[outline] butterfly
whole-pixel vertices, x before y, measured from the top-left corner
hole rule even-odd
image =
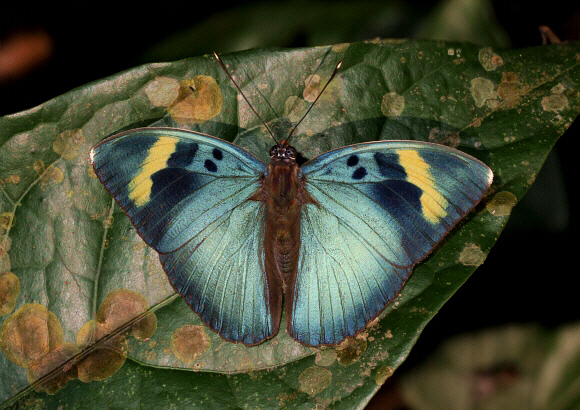
[[[134,129],[109,137],[93,148],[90,155],[97,176],[127,215],[144,241],[157,251],[170,283],[205,324],[227,341],[256,345],[277,335],[284,309],[288,334],[300,343],[310,346],[334,345],[361,332],[399,293],[416,265],[428,255],[461,218],[481,200],[492,181],[492,171],[482,162],[458,150],[437,144],[415,141],[378,141],[347,146],[323,154],[299,166],[296,160],[298,153],[287,141],[278,142],[270,149],[270,162],[266,164],[244,149],[212,136],[181,129],[152,127]]]

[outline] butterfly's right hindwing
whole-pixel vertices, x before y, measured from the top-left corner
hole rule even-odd
[[[248,200],[260,187],[260,177],[265,171],[265,165],[252,155],[231,144],[206,135],[176,129],[144,128],[129,131],[107,139],[93,149],[91,156],[96,174],[126,213],[145,242],[159,252],[162,264],[173,286],[210,327],[226,339],[247,344],[256,344],[273,335],[279,326],[270,313],[269,289],[263,265],[263,239],[264,209],[260,202]]]

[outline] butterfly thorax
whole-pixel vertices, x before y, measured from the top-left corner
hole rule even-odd
[[[265,205],[266,211],[264,244],[267,273],[272,279],[282,283],[285,289],[293,284],[297,270],[300,242],[300,228],[301,208],[305,203],[316,203],[306,191],[304,181],[301,176],[301,171],[296,161],[296,150],[292,147],[282,143],[273,147],[270,152],[271,158],[262,181],[262,187],[252,199],[259,200]]]

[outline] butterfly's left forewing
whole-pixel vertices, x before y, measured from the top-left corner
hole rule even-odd
[[[271,301],[279,301],[278,289],[271,289],[265,273],[263,259],[264,208],[261,202],[248,200],[260,187],[260,179],[265,170],[265,165],[252,155],[233,145],[210,136],[181,130],[158,128],[143,128],[129,131],[107,139],[93,149],[91,156],[96,174],[126,213],[145,242],[160,253],[160,259],[172,285],[204,322],[226,339],[251,345],[259,343],[277,333],[281,307]]]
[[[307,345],[326,345],[339,343],[346,337],[356,335],[395,298],[410,275],[414,265],[427,256],[448,231],[480,200],[491,183],[492,172],[485,164],[459,151],[435,144],[407,141],[381,141],[347,147],[324,154],[305,164],[302,169],[306,181],[305,188],[317,204],[307,204],[302,208],[300,254],[297,273],[286,308],[288,331],[292,337]]]

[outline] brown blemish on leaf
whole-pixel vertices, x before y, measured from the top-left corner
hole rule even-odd
[[[6,235],[2,235],[4,230],[5,229],[0,229],[0,272],[8,272],[11,268],[10,258],[8,252],[10,250],[12,239]]]
[[[13,174],[11,175],[5,179],[5,183],[8,184],[10,183],[15,184],[15,185],[20,183],[20,176],[16,174]]]
[[[51,181],[57,184],[62,183],[64,179],[64,174],[62,170],[58,167],[53,165],[50,165],[46,170],[46,171],[43,175],[43,179],[42,183],[46,183],[50,181]]]
[[[170,77],[157,77],[147,85],[145,89],[145,93],[153,106],[160,107],[166,107],[170,105],[178,98],[180,90],[180,84],[178,80]]]
[[[485,261],[486,255],[477,244],[470,244],[466,246],[460,253],[458,260],[459,263],[468,266],[479,266]]]
[[[512,193],[508,191],[502,191],[495,194],[491,201],[486,204],[486,208],[492,215],[497,216],[509,216],[513,208],[517,202],[517,197]]]
[[[305,369],[299,376],[299,381],[300,385],[299,390],[311,396],[315,396],[330,386],[332,379],[332,372],[324,368],[316,366],[312,366]]]
[[[57,135],[56,139],[53,144],[53,150],[63,158],[66,160],[72,160],[78,156],[79,149],[81,145],[85,142],[85,138],[79,128],[74,130],[67,130]]]
[[[477,77],[471,80],[471,93],[477,107],[481,107],[486,104],[490,108],[495,108],[499,104],[497,100],[497,92],[493,89],[495,88],[493,82],[488,79],[481,77]]]
[[[104,218],[102,224],[103,222],[103,227],[104,229],[108,229],[113,225],[114,221],[114,216],[111,215],[111,216]]]
[[[75,345],[65,341],[38,360],[30,362],[27,371],[28,382],[34,386],[35,391],[39,392],[43,391],[52,395],[67,385],[68,381],[77,378],[77,367],[75,363],[69,360],[79,353],[80,349]],[[35,382],[50,373],[48,377],[36,384],[33,384]]]
[[[4,213],[0,213],[0,229],[6,230],[9,230],[14,224],[14,213],[10,212],[2,212]],[[1,230],[0,231],[0,233],[4,233]]]
[[[33,165],[33,170],[39,175],[43,173],[45,169],[44,162],[41,160],[37,160]]]
[[[303,97],[305,101],[310,102],[314,102],[318,96],[321,90],[322,85],[320,76],[316,74],[313,74],[308,76],[305,80],[305,88],[303,91]]]
[[[381,110],[384,115],[388,117],[393,117],[400,116],[403,112],[405,105],[405,100],[404,96],[399,95],[395,92],[387,92],[383,97],[381,105]]]
[[[203,123],[216,116],[221,112],[223,104],[223,99],[221,91],[217,83],[213,77],[200,75],[193,78],[186,79],[180,82],[179,96],[168,108],[168,112],[175,121],[181,124],[198,124]]]
[[[0,273],[0,316],[4,316],[12,312],[15,306],[17,298],[20,292],[20,281],[18,277],[11,272]]]
[[[325,367],[329,366],[334,362],[336,358],[336,354],[334,349],[322,349],[318,350],[315,356],[315,364],[319,366],[323,366]]]
[[[485,47],[479,50],[478,58],[481,64],[486,71],[490,71],[495,70],[499,66],[503,66],[503,59],[498,54],[494,53],[490,47]]]
[[[441,130],[439,127],[435,127],[430,130],[429,137],[428,136],[429,141],[453,147],[457,147],[461,143],[459,132],[454,132],[452,133]]]
[[[394,372],[394,369],[390,366],[386,366],[384,365],[379,368],[375,376],[375,381],[378,386],[382,386],[388,378],[392,376]]]
[[[127,352],[127,341],[124,335],[111,335],[105,325],[94,320],[86,322],[82,327],[77,335],[77,343],[78,347],[86,351],[86,355],[77,363],[78,377],[81,381],[86,382],[94,380],[102,380],[108,378],[121,368],[125,361]]]
[[[335,350],[338,362],[340,365],[347,366],[354,363],[358,361],[362,355],[366,351],[367,345],[367,341],[364,339],[351,337],[342,342]]]
[[[45,306],[34,303],[30,303],[22,306],[13,314],[7,318],[0,329],[0,348],[9,360],[21,367],[28,367],[29,361],[34,361],[38,360],[63,342],[63,330],[59,321],[55,314],[49,311]]]
[[[113,332],[137,317],[149,308],[148,302],[144,296],[134,291],[126,289],[117,289],[108,293],[98,309],[96,317],[98,323],[103,326],[106,332]],[[149,313],[136,322],[132,324],[128,334],[140,339],[145,339],[150,337],[154,334],[157,327],[157,319],[154,313]]]
[[[170,342],[171,349],[174,355],[183,363],[192,363],[206,351],[207,351],[210,346],[210,340],[203,326],[185,325],[174,331],[171,337]]]

